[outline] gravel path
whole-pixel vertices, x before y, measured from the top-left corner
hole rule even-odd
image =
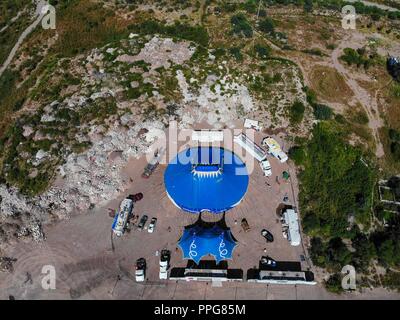
[[[357,101],[361,104],[367,115],[369,120],[369,126],[373,132],[374,137],[376,144],[376,149],[375,153],[378,158],[384,156],[384,150],[379,134],[379,130],[383,125],[383,121],[379,114],[377,99],[376,95],[372,96],[363,88],[357,82],[351,72],[342,65],[339,59],[343,53],[343,49],[349,47],[353,47],[361,40],[356,38],[362,35],[355,33],[349,33],[344,38],[334,51],[333,51],[331,56],[334,67],[343,77],[347,84],[352,90]]]
[[[35,16],[37,17],[32,24],[27,27],[19,37],[16,43],[12,49],[9,55],[4,63],[0,68],[0,78],[3,73],[8,67],[12,61],[16,53],[21,45],[25,39],[38,25],[40,23],[44,16],[41,12],[43,6],[43,2],[39,1],[37,4],[37,8],[35,12]],[[3,28],[2,31],[4,31]]]

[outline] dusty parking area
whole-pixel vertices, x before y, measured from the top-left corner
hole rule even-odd
[[[10,256],[18,258],[14,273],[7,276],[0,275],[1,285],[3,294],[12,294],[19,298],[42,297],[49,295],[53,298],[88,298],[115,297],[121,298],[146,297],[157,299],[172,297],[185,299],[198,298],[204,283],[178,284],[179,288],[185,288],[184,292],[176,289],[171,281],[159,281],[158,276],[158,252],[165,247],[171,251],[171,267],[185,266],[187,261],[182,259],[182,252],[178,249],[177,244],[184,227],[196,221],[197,215],[184,212],[175,207],[166,194],[164,186],[164,172],[167,165],[160,165],[149,179],[142,179],[141,174],[146,163],[145,157],[138,160],[132,160],[122,173],[132,184],[118,199],[111,199],[107,207],[95,209],[84,215],[78,215],[68,220],[46,228],[47,241],[41,244],[20,244],[10,251]],[[257,266],[261,256],[267,254],[277,260],[290,261],[299,261],[300,254],[304,254],[301,246],[292,247],[282,234],[276,210],[285,195],[289,196],[289,203],[295,204],[291,182],[281,179],[283,170],[291,171],[287,164],[281,164],[272,158],[273,176],[269,178],[264,177],[260,167],[256,163],[250,177],[248,190],[242,202],[236,207],[226,213],[226,221],[238,242],[233,259],[228,263],[229,267],[242,269],[245,276],[248,269]],[[116,209],[124,196],[142,191],[144,198],[135,205],[135,214],[144,215],[158,218],[156,229],[153,234],[148,233],[147,229],[140,231],[135,226],[121,238],[116,238],[111,235],[112,218],[108,216],[108,208]],[[58,283],[56,292],[42,292],[39,279],[42,268],[46,263],[56,267]],[[147,260],[147,284],[137,284],[134,280],[134,262],[142,256]],[[223,289],[209,286],[208,296],[235,298],[230,288],[239,284],[224,284]],[[260,232],[264,227],[274,234],[275,242],[267,244]],[[245,233],[240,225],[241,218],[246,218],[251,228],[250,232]],[[205,219],[219,220],[222,216],[208,213],[204,215]],[[254,293],[254,298],[259,296],[257,289]],[[262,134],[255,138],[261,140]],[[277,175],[280,183],[275,181]],[[266,185],[267,180],[271,186]],[[263,293],[259,298],[265,297]],[[32,277],[30,281],[28,274]]]
[[[302,246],[294,247],[283,237],[281,225],[278,218],[277,209],[286,194],[289,198],[289,204],[296,205],[292,188],[291,180],[285,182],[282,178],[282,171],[290,171],[292,176],[295,176],[287,163],[282,164],[275,159],[270,158],[274,176],[268,178],[264,177],[261,169],[257,163],[254,164],[254,169],[250,176],[248,190],[242,202],[236,207],[226,213],[226,221],[238,243],[233,255],[233,259],[228,263],[230,268],[238,268],[243,270],[245,275],[248,269],[258,266],[258,262],[262,255],[268,255],[279,261],[300,261],[300,255],[304,253]],[[115,249],[121,256],[131,257],[131,262],[140,257],[145,257],[148,262],[148,277],[150,281],[158,281],[158,259],[157,252],[164,248],[170,249],[172,254],[171,261],[172,266],[185,266],[187,261],[182,259],[182,253],[177,244],[184,227],[196,221],[198,216],[180,210],[173,205],[166,194],[163,181],[166,165],[161,165],[149,180],[145,180],[138,177],[130,177],[135,181],[141,181],[131,189],[129,193],[143,192],[144,198],[135,206],[136,214],[140,215],[147,214],[150,220],[153,216],[158,219],[155,233],[149,234],[146,230],[140,231],[133,227],[132,231],[121,238],[114,241]],[[274,243],[267,243],[260,234],[263,228],[268,229],[274,236]],[[250,232],[245,233],[240,225],[241,218],[246,218],[251,228]],[[213,221],[221,219],[223,215],[214,215],[206,212],[204,219]],[[258,143],[264,135],[257,134],[256,138]],[[275,181],[278,175],[278,182]]]
[[[132,182],[128,190],[117,199],[111,199],[106,207],[94,209],[86,214],[81,214],[52,226],[45,226],[47,240],[41,244],[29,243],[21,243],[9,249],[7,254],[18,259],[13,273],[0,273],[0,299],[7,299],[11,294],[17,299],[236,299],[306,299],[338,298],[324,290],[320,284],[312,287],[298,286],[267,285],[243,282],[239,283],[223,283],[221,287],[211,283],[164,281],[158,279],[159,270],[157,253],[164,248],[171,250],[171,267],[185,266],[181,251],[176,248],[184,226],[191,224],[197,219],[197,215],[186,213],[175,207],[165,193],[163,178],[166,165],[160,165],[149,180],[140,177],[146,162],[145,158],[130,161],[124,173],[125,178]],[[286,164],[281,164],[272,158],[273,176],[268,179],[264,177],[258,164],[250,177],[248,192],[240,205],[226,213],[226,220],[238,242],[233,260],[228,263],[229,267],[242,269],[245,276],[248,269],[258,265],[259,258],[266,253],[275,259],[282,261],[299,261],[299,255],[304,254],[302,246],[292,247],[282,235],[281,226],[277,219],[276,210],[286,193],[290,203],[295,205],[296,183],[293,170]],[[135,207],[136,214],[159,218],[155,232],[151,235],[146,230],[140,231],[133,227],[131,231],[120,238],[112,240],[111,231],[112,218],[108,216],[108,208],[117,208],[121,200],[129,194],[142,192],[144,197]],[[42,290],[42,269],[45,264],[55,266],[56,276],[56,290]],[[134,277],[134,262],[141,257],[146,258],[148,267],[147,272],[147,281],[143,283],[136,283]],[[268,245],[259,233],[265,227],[273,233],[275,240]],[[281,176],[283,170],[289,170],[292,176],[293,190],[291,182],[284,182],[281,178],[277,184],[274,177]],[[244,234],[239,222],[244,216],[252,227],[250,232]],[[205,218],[218,219],[219,217],[209,214]],[[257,134],[256,140],[258,143],[262,136]],[[267,179],[272,187],[265,186]],[[303,268],[308,268],[307,264],[303,262]],[[346,298],[346,294],[339,297]]]

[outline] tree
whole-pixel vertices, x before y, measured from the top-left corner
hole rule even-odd
[[[304,11],[308,13],[312,12],[313,10],[313,0],[305,0],[304,5]]]
[[[352,262],[355,267],[361,271],[367,270],[370,260],[376,256],[376,250],[374,245],[372,241],[365,235],[359,232],[357,232],[356,236],[352,240],[352,247],[356,250],[353,256]]]
[[[326,247],[321,238],[317,237],[313,237],[311,240],[310,256],[314,264],[321,267],[325,267],[326,265]]]
[[[313,111],[314,115],[317,120],[328,120],[332,118],[333,114],[333,112],[331,108],[330,107],[323,104],[314,104],[313,107]]]
[[[360,159],[361,151],[345,142],[342,134],[338,129],[336,124],[331,122],[320,122],[314,127],[311,140],[306,147],[304,169],[300,176],[301,186],[299,198],[302,212],[311,212],[317,216],[321,222],[317,230],[313,230],[313,234],[317,234],[325,237],[334,236],[347,236],[348,218],[350,214],[360,217],[368,215],[374,183],[374,173],[370,167],[365,166]],[[363,199],[362,204],[357,203],[357,199]]]
[[[327,290],[334,293],[339,294],[343,292],[343,289],[341,284],[342,278],[341,274],[337,273],[335,273],[330,276],[328,280],[325,281],[325,286]]]
[[[253,31],[251,26],[247,20],[244,14],[240,13],[235,15],[231,17],[231,23],[233,27],[233,32],[236,34],[243,34],[245,37],[250,38],[253,36]]]
[[[304,148],[303,148],[299,146],[294,146],[290,148],[288,153],[290,158],[294,161],[296,165],[300,165],[304,164],[305,158],[306,157],[305,153]]]
[[[289,113],[291,122],[295,124],[300,123],[303,119],[305,108],[304,104],[300,101],[296,100],[291,107]]]
[[[382,262],[387,266],[391,266],[395,264],[395,247],[393,242],[392,239],[387,239],[380,244],[377,249],[379,258],[381,262]]]
[[[344,266],[349,264],[351,260],[351,253],[343,242],[341,238],[337,237],[336,237],[329,240],[328,245],[327,253],[328,257],[328,262],[327,262],[330,267],[335,270],[341,270]]]
[[[265,33],[269,34],[273,34],[275,30],[275,27],[273,22],[271,18],[267,18],[262,20],[261,20],[259,24],[259,30]]]
[[[271,49],[269,46],[259,45],[261,44],[256,44],[255,46],[255,50],[258,56],[264,59],[269,57],[272,50]]]

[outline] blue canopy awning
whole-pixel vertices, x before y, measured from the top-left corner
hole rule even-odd
[[[237,244],[236,243],[229,228],[225,229],[216,224],[211,227],[206,227],[196,224],[185,229],[183,234],[178,244],[182,251],[184,259],[192,259],[197,265],[204,256],[211,255],[215,257],[217,263],[223,260],[232,259],[232,253]]]

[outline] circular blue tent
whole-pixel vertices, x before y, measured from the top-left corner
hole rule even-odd
[[[232,253],[237,244],[229,228],[221,226],[219,223],[206,223],[200,220],[193,225],[186,227],[181,238],[178,243],[178,246],[182,249],[184,259],[191,259],[198,265],[202,257],[209,255],[211,255],[215,257],[217,263],[223,260],[232,259]]]
[[[227,211],[240,203],[244,196],[247,190],[249,179],[246,167],[242,160],[231,151],[218,147],[193,147],[180,152],[169,164],[166,170],[164,178],[167,194],[174,204],[179,208],[192,213],[199,213],[203,211],[209,211],[213,213],[219,213]]]

